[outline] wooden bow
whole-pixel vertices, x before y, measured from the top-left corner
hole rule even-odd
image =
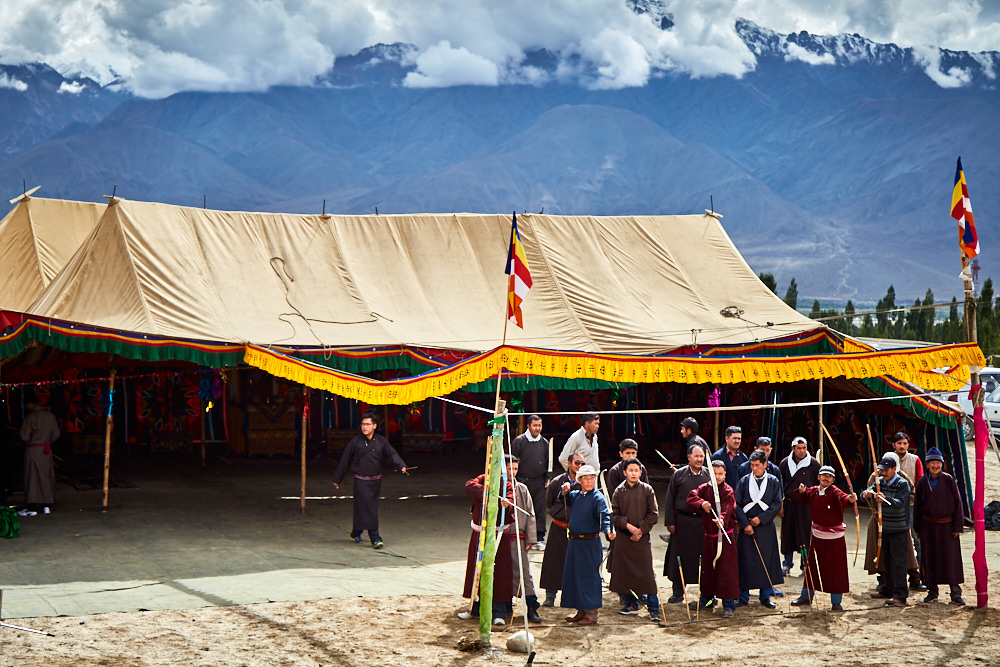
[[[827,437],[836,455],[841,466],[842,472],[846,480],[849,493],[854,494],[853,486],[845,464],[840,452],[832,436],[824,424],[820,424]],[[856,547],[856,551],[853,564],[855,567],[857,561],[860,548],[860,524],[859,511],[857,505],[857,500],[853,503],[856,522],[856,532],[857,538]]]
[[[876,548],[875,566],[878,567],[880,556],[883,529],[882,510],[882,502],[877,499],[875,503],[878,507],[877,514],[878,530]],[[875,475],[875,481],[876,493],[880,495],[880,477],[878,467],[878,462],[875,457],[875,452],[872,435],[871,434],[870,425],[866,423],[867,432]]]
[[[713,490],[716,508],[716,517],[719,521],[719,532],[717,536],[717,549],[715,557],[713,561],[713,568],[715,567],[722,553],[722,537],[724,530],[724,525],[721,519],[722,514],[721,505],[721,497],[714,473],[714,469],[710,461],[709,472],[709,476]]]

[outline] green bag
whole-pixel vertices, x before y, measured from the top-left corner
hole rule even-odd
[[[11,508],[7,506],[0,506],[0,538],[10,538],[19,537],[19,525],[16,512]]]

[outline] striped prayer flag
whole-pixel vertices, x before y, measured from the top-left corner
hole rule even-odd
[[[509,321],[523,329],[521,305],[532,285],[531,277],[524,250],[517,227],[516,216],[516,211],[513,215],[511,237],[505,273],[509,275],[506,315]]]
[[[977,256],[980,251],[980,247],[967,187],[960,157],[958,157],[957,167],[951,207],[951,216],[958,221],[960,247],[967,257],[971,259]]]

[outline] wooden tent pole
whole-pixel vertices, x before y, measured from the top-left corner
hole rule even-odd
[[[304,402],[302,414],[301,437],[301,479],[300,502],[300,512],[305,514],[306,500],[307,456],[307,435],[309,408],[309,392],[308,387],[303,386],[303,396]]]
[[[106,417],[105,448],[104,470],[103,481],[103,492],[102,511],[106,511],[108,507],[109,495],[110,462],[111,446],[111,437],[113,421],[112,415],[114,384],[116,372],[113,367],[110,372],[109,385],[109,390],[108,413]]]
[[[205,441],[206,437],[206,402],[202,399],[200,402],[200,444],[201,466],[205,468],[206,462],[206,445]]]
[[[818,425],[817,429],[818,435],[817,457],[821,465],[826,464],[824,453],[824,434],[823,430],[824,420],[824,412],[823,408],[824,394],[824,385],[823,378],[820,378],[818,392]]]

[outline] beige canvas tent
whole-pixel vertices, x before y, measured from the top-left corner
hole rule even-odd
[[[0,222],[0,309],[19,311],[26,310],[70,259],[94,228],[106,209],[107,205],[22,196],[12,210]]]
[[[115,199],[62,273],[26,311],[31,314],[149,335],[268,345],[341,347],[398,345],[478,351],[495,348],[502,339],[507,281],[503,272],[512,221],[505,215],[314,216],[214,211]],[[689,345],[749,343],[825,328],[791,309],[765,287],[741,257],[717,219],[709,215],[606,217],[523,216],[518,221],[534,285],[524,306],[525,329],[507,328],[508,344],[597,353],[652,355]]]

